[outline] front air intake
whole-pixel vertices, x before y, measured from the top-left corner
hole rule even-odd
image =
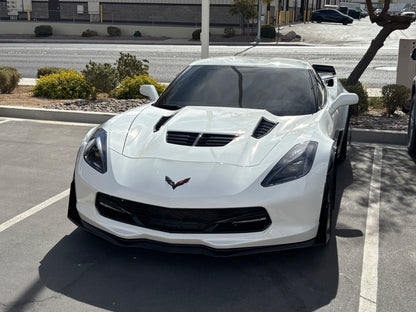
[[[166,141],[167,139],[167,143],[179,145],[191,146],[204,147],[221,147],[226,145],[236,138],[239,135],[228,135],[220,134],[200,133],[186,132],[172,131],[168,131]]]
[[[252,137],[259,139],[263,137],[269,133],[278,123],[275,123],[266,119],[267,118],[262,117],[257,126],[253,132]]]

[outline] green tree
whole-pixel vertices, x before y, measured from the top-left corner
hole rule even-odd
[[[346,85],[355,85],[358,81],[379,50],[384,44],[384,42],[391,33],[396,30],[403,30],[408,28],[414,20],[410,17],[406,16],[393,16],[388,13],[391,0],[384,0],[384,6],[381,12],[378,16],[375,14],[371,0],[366,0],[369,16],[372,23],[375,23],[382,28],[376,37],[372,40],[368,49],[362,58],[353,70],[346,81]]]
[[[241,14],[243,27],[243,35],[244,33],[244,24],[246,20],[247,22],[247,27],[248,33],[249,35],[250,19],[257,18],[257,12],[256,7],[257,1],[255,0],[234,0],[234,4],[231,8],[230,11],[232,15],[237,14]]]

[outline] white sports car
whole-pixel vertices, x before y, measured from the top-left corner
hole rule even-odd
[[[83,141],[78,153],[71,190],[68,217],[79,226],[118,245],[142,247],[176,252],[199,253],[222,256],[326,244],[331,234],[337,158],[345,158],[348,127],[348,105],[358,103],[357,95],[346,92],[336,77],[332,66],[314,66],[298,60],[229,57],[202,60],[193,63],[182,72],[159,98],[153,86],[142,86],[141,92],[154,102],[118,115],[90,131]]]

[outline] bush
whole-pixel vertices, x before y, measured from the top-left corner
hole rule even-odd
[[[121,35],[121,31],[120,28],[112,26],[108,26],[107,29],[107,33],[112,37],[119,36]]]
[[[193,31],[192,35],[192,39],[195,40],[200,40],[201,29],[196,29],[198,30]]]
[[[143,85],[150,84],[154,85],[159,95],[164,91],[165,87],[164,85],[159,84],[156,80],[152,78],[147,75],[139,75],[141,76],[128,77],[121,82],[121,86],[114,92],[114,97],[120,99],[131,99],[144,98],[144,96],[140,94],[140,87]]]
[[[234,37],[235,35],[235,31],[233,27],[231,26],[229,26],[224,28],[224,37],[229,38]]]
[[[118,59],[115,64],[116,65],[120,80],[122,80],[128,77],[131,77],[143,75],[148,75],[148,71],[149,67],[147,64],[149,63],[147,59],[139,60],[135,56],[128,53],[122,53],[121,51],[119,59]]]
[[[341,83],[343,84],[345,88],[348,92],[355,93],[358,95],[359,99],[358,104],[350,106],[350,110],[351,114],[356,116],[363,113],[368,111],[368,95],[361,82],[357,82],[355,85],[351,86],[346,86],[345,84],[347,80],[348,79],[340,79]]]
[[[91,96],[94,101],[98,92],[103,92],[108,93],[114,89],[118,84],[118,73],[116,68],[112,67],[112,65],[108,63],[100,64],[90,61],[82,72],[85,78],[86,83],[91,89]]]
[[[11,93],[18,85],[21,75],[17,70],[17,69],[13,67],[3,66],[5,67],[0,67],[0,93]]]
[[[44,97],[54,99],[67,99],[84,98],[88,98],[90,93],[90,89],[87,84],[83,75],[78,73],[74,70],[64,71],[58,73],[40,77],[33,89],[33,95],[37,97]]]
[[[34,32],[36,37],[45,37],[52,36],[52,26],[48,25],[40,25],[36,27],[35,28]]]
[[[390,84],[383,87],[382,92],[383,99],[387,113],[388,115],[393,115],[397,108],[402,108],[402,110],[410,110],[410,105],[409,101],[410,97],[410,90],[406,86],[394,84]]]
[[[52,74],[60,73],[62,71],[68,71],[68,69],[57,67],[49,66],[44,67],[38,68],[37,73],[37,78],[39,78],[42,76],[46,76]]]
[[[86,31],[82,32],[82,37],[91,37],[98,36],[98,33],[95,31],[88,29]]]
[[[142,36],[141,32],[137,30],[137,31],[134,32],[133,36],[137,38],[138,37],[142,37]]]
[[[275,38],[276,36],[276,31],[274,26],[269,24],[266,24],[261,26],[261,37],[264,38]]]

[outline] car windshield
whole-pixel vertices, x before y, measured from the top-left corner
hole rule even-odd
[[[256,109],[264,109],[275,115],[282,116],[302,115],[315,113],[318,109],[310,74],[308,70],[270,67],[228,66],[203,65],[201,66],[190,66],[176,79],[169,86],[154,105],[158,107],[170,109],[177,109],[188,106],[230,107]]]

